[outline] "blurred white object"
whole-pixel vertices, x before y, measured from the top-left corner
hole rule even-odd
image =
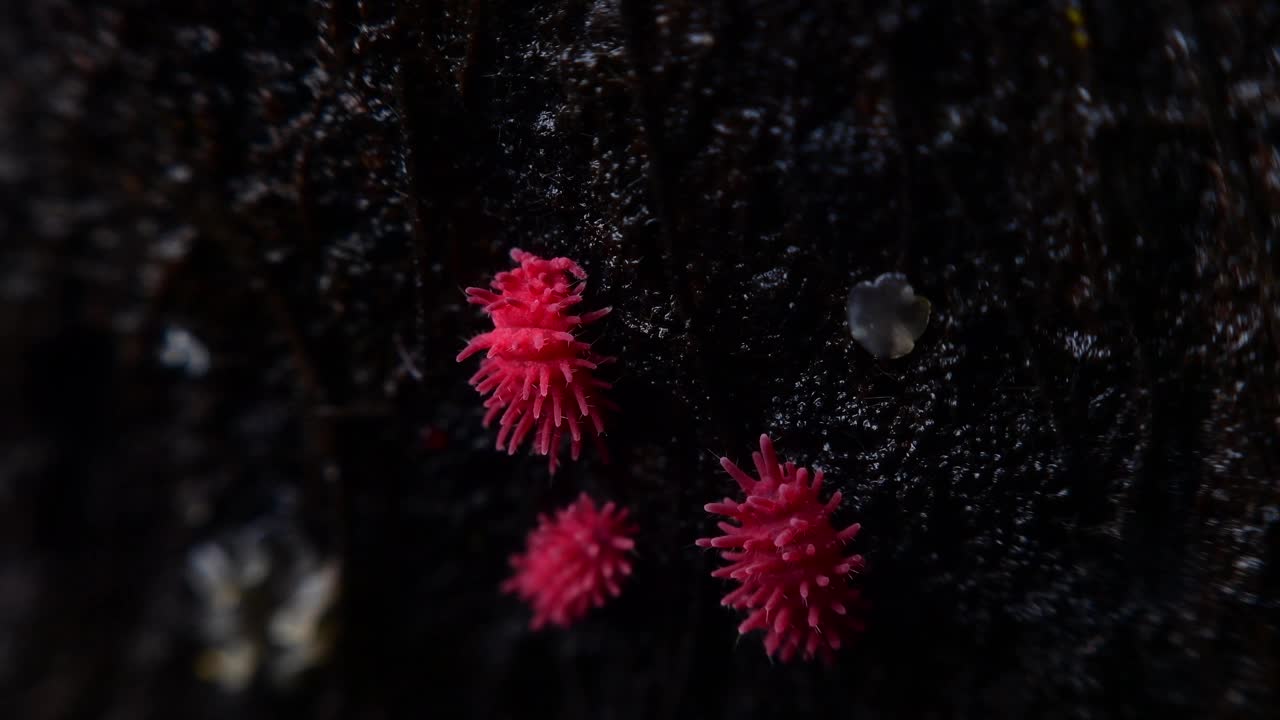
[[[171,327],[166,330],[159,354],[159,361],[167,367],[184,370],[191,377],[203,377],[211,368],[211,356],[205,345],[185,329],[178,327]]]
[[[237,533],[226,540],[205,542],[189,552],[186,576],[199,602],[197,624],[207,646],[196,663],[197,675],[234,693],[248,688],[259,671],[265,671],[275,686],[287,686],[306,670],[325,661],[331,648],[333,632],[329,616],[339,594],[341,572],[336,560],[323,560],[296,532],[288,531],[275,536],[250,528]]]

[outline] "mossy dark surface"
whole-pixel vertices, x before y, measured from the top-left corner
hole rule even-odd
[[[1280,706],[1280,151],[1280,2],[733,2],[467,1],[7,2],[0,16],[0,523],[0,714],[13,718],[789,717],[1264,718]],[[735,490],[715,458],[745,458],[761,431],[773,434],[783,456],[822,467],[846,499],[837,519],[862,522],[870,630],[833,665],[773,665],[717,601],[727,586],[707,576],[719,559],[692,545],[714,525],[701,506]],[[507,266],[510,247],[574,257],[591,273],[589,305],[615,307],[589,334],[601,352],[619,356],[608,466],[589,456],[549,479],[544,459],[495,453],[458,349],[486,324],[461,293]],[[199,643],[184,566],[194,546],[256,523],[297,525],[321,553],[344,563],[339,636],[329,661],[283,692],[262,681],[233,695],[196,677]],[[527,608],[496,591],[534,518],[585,491],[630,505],[641,528],[635,574],[623,596],[567,632],[529,633]],[[844,319],[849,287],[897,271],[933,304],[931,324],[908,357],[878,362],[853,342]],[[209,351],[210,367],[162,361],[166,338],[181,328]]]

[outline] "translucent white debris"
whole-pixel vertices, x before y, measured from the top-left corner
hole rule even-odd
[[[862,347],[878,358],[897,358],[909,354],[914,348],[915,343],[927,328],[932,305],[925,297],[917,296],[905,276],[899,273],[884,273],[871,282],[860,282],[851,289],[848,298],[848,322],[852,336]]]

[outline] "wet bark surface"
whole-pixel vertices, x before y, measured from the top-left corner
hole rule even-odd
[[[0,321],[0,685],[6,717],[703,717],[1266,717],[1280,702],[1280,302],[1276,283],[1280,190],[1280,3],[1263,1],[1106,3],[570,0],[179,2],[6,2],[0,27]],[[716,457],[744,459],[760,432],[772,433],[783,456],[821,467],[845,497],[838,519],[861,522],[869,630],[831,666],[772,663],[717,599],[730,588],[707,575],[720,561],[692,543],[715,530],[702,505],[736,491]],[[615,309],[589,333],[599,352],[617,356],[609,465],[589,454],[550,479],[543,458],[495,453],[458,349],[486,324],[461,293],[509,265],[509,248],[573,257],[591,274],[588,304]],[[260,677],[238,693],[221,690],[197,672],[203,641],[187,567],[194,547],[248,528],[285,528],[343,568],[328,659],[284,689]],[[528,632],[528,610],[497,590],[534,519],[584,491],[628,505],[640,527],[635,573],[622,597],[567,632]],[[850,287],[898,271],[933,305],[929,327],[906,358],[876,361],[851,339],[844,315]]]

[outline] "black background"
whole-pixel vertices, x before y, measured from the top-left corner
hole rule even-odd
[[[555,1],[189,0],[182,2],[7,0],[0,34],[0,712],[8,718],[802,717],[1267,717],[1279,704],[1280,303],[1275,282],[1280,206],[1280,2],[1154,2]],[[837,520],[862,522],[870,630],[832,666],[772,663],[717,600],[729,587],[707,576],[718,560],[692,544],[714,528],[701,506],[735,490],[715,457],[745,459],[761,431],[774,435],[782,456],[822,467],[846,498]],[[494,453],[459,348],[486,324],[461,293],[507,266],[510,247],[573,257],[592,275],[587,306],[615,309],[589,333],[598,351],[619,356],[608,466],[588,455],[550,480],[543,459]],[[331,661],[286,693],[263,682],[229,695],[195,677],[194,603],[182,567],[196,544],[262,522],[296,523],[321,552],[344,562],[339,637]],[[535,518],[585,490],[629,505],[641,527],[635,573],[622,597],[566,632],[527,632],[528,610],[496,589]],[[909,357],[877,362],[851,341],[843,313],[850,285],[900,271],[934,304],[931,325]],[[158,362],[162,339],[186,328],[211,352],[211,371],[198,377]]]

